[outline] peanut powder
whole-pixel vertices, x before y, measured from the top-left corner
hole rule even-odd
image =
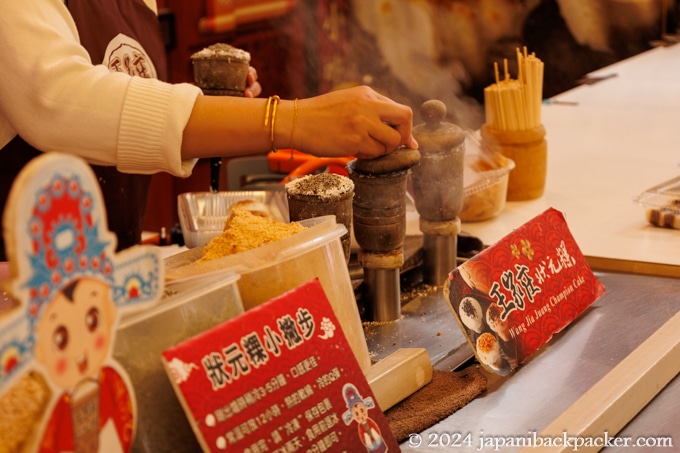
[[[286,238],[306,229],[306,227],[297,222],[285,223],[277,222],[254,214],[246,209],[237,208],[232,210],[231,214],[227,219],[222,233],[210,240],[203,250],[202,256],[198,261],[203,262],[246,251]]]

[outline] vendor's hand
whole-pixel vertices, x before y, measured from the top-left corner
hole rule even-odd
[[[251,66],[248,71],[247,77],[246,88],[244,91],[244,96],[248,98],[253,98],[258,97],[261,93],[262,89],[260,84],[258,80],[257,72],[255,68]]]
[[[417,150],[418,145],[412,135],[412,124],[413,114],[411,108],[397,103],[366,86],[361,86],[335,91],[311,98],[299,100],[299,115],[295,137],[296,148],[308,153],[326,157],[354,156],[365,159],[375,158],[389,153],[402,146]]]

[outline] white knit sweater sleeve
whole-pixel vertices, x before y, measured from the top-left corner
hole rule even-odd
[[[0,148],[17,134],[41,151],[57,151],[79,155],[93,164],[116,165],[121,171],[148,174],[163,170],[177,176],[189,176],[196,161],[183,161],[180,154],[182,133],[201,89],[189,84],[171,84],[109,71],[105,66],[92,63],[86,50],[79,44],[76,27],[61,0],[1,0],[0,25]]]

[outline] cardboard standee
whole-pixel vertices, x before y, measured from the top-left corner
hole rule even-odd
[[[11,275],[3,284],[15,303],[0,316],[0,444],[2,450],[98,451],[115,447],[129,452],[136,430],[136,397],[126,372],[111,356],[119,317],[122,312],[149,306],[159,299],[164,285],[164,268],[158,248],[138,246],[116,254],[116,237],[108,228],[103,198],[96,178],[90,167],[79,157],[57,153],[45,153],[31,161],[19,174],[12,187],[3,217],[3,230]]]

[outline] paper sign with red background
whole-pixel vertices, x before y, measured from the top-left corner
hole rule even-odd
[[[396,452],[400,450],[342,331],[319,281],[315,279],[278,297],[164,352],[163,361],[204,451],[257,451],[280,452],[307,451]]]
[[[555,209],[550,208],[466,262],[450,273],[447,288],[453,312],[481,364],[495,373],[506,375],[587,309],[605,290],[592,271],[569,230],[563,214]]]

